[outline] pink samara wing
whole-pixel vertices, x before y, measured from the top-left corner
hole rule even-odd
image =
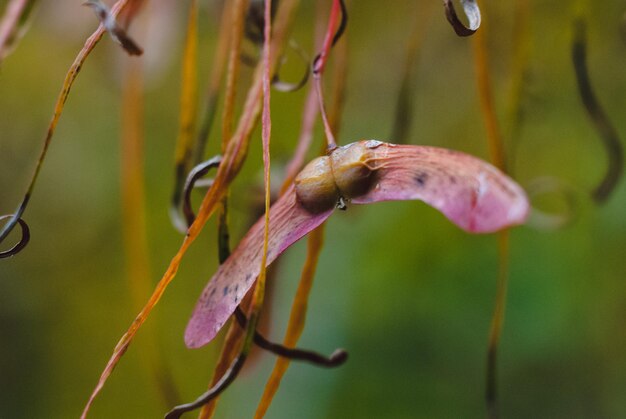
[[[434,147],[407,145],[395,145],[374,140],[364,141],[367,148],[373,151],[373,159],[370,163],[376,170],[374,185],[366,194],[351,201],[356,204],[364,204],[383,201],[398,200],[420,200],[441,211],[448,219],[461,228],[472,233],[490,233],[509,226],[521,224],[527,219],[529,204],[525,193],[519,185],[493,166],[477,158],[460,152]]]
[[[188,347],[193,348],[201,347],[212,340],[235,310],[260,273],[263,243],[264,218],[262,216],[248,232],[228,259],[218,269],[203,291],[185,331],[185,342]],[[301,207],[296,201],[293,185],[270,209],[270,225],[267,261],[268,266],[287,248],[319,225],[330,216],[332,210],[313,215]]]

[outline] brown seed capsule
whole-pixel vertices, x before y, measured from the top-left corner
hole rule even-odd
[[[301,205],[306,209],[312,213],[319,213],[327,210],[333,208],[339,197],[339,191],[333,177],[330,165],[331,159],[327,156],[323,156],[315,159],[305,166],[295,179],[296,196]]]
[[[310,162],[298,175],[295,180],[296,196],[301,205],[312,213],[319,213],[331,209],[336,205],[340,198],[351,199],[364,194],[369,190],[373,182],[374,172],[370,166],[374,153],[362,141],[334,149],[329,156],[319,157]]]

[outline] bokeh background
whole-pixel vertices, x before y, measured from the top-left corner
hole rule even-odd
[[[333,371],[292,363],[267,418],[440,418],[485,416],[484,391],[487,337],[494,298],[497,263],[496,237],[466,235],[432,209],[418,202],[401,202],[353,208],[330,219],[301,345],[329,354],[339,346],[350,351],[349,363]],[[605,206],[595,206],[588,195],[606,171],[606,154],[579,101],[570,55],[574,2],[537,2],[530,3],[530,50],[522,99],[523,118],[514,138],[507,136],[507,149],[514,177],[524,186],[537,176],[553,176],[573,186],[578,203],[572,223],[551,232],[527,226],[512,231],[509,297],[499,365],[501,412],[504,418],[626,418],[626,224],[624,220],[626,182],[621,182]],[[123,248],[120,190],[120,112],[124,64],[130,59],[106,36],[86,63],[72,91],[26,216],[34,237],[20,255],[0,262],[0,418],[77,418],[113,348],[136,314],[130,295]],[[424,28],[415,74],[410,142],[456,148],[488,159],[486,140],[478,104],[471,40],[456,37],[444,16],[440,1],[352,1],[348,29],[349,73],[341,144],[369,137],[393,142],[391,135],[407,40],[416,23]],[[73,2],[42,1],[25,38],[0,69],[0,213],[10,213],[20,200],[32,172],[65,71],[96,24],[92,11]],[[182,240],[170,223],[167,210],[173,182],[173,152],[177,132],[182,48],[188,2],[154,1],[146,9],[150,27],[136,36],[146,48],[145,170],[147,193],[147,227],[153,284],[158,280]],[[184,348],[182,332],[198,295],[217,265],[214,220],[195,244],[148,324],[156,331],[159,350],[171,370],[173,384],[183,401],[190,401],[206,388],[220,344],[193,351]],[[620,31],[626,7],[622,1],[606,0],[588,10],[590,71],[597,94],[619,132],[626,136],[626,43]],[[91,418],[159,418],[168,409],[142,356],[145,335],[140,333],[94,405]],[[511,3],[482,2],[496,102],[504,132],[510,132],[506,109],[510,104],[515,12]],[[230,418],[251,417],[275,359],[270,354],[261,354],[223,396],[217,417]],[[273,158],[277,180],[297,138],[304,92],[273,94]],[[281,341],[304,256],[304,241],[285,253],[274,282],[268,335]],[[232,187],[233,237],[244,234],[254,196],[261,190],[260,132],[256,132],[244,170]],[[219,26],[219,2],[202,2],[200,83],[205,86]],[[301,2],[293,38],[311,52],[314,2]],[[547,209],[561,209],[560,202],[546,202]],[[215,135],[209,143],[212,153],[219,148]],[[299,66],[285,70],[295,77]],[[318,127],[315,149],[323,136]]]

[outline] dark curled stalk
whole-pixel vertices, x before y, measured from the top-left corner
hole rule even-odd
[[[18,217],[16,221],[20,225],[22,234],[20,239],[18,243],[11,248],[5,251],[0,251],[0,258],[7,258],[13,256],[21,251],[28,243],[30,239],[30,230],[28,225],[23,219]],[[6,228],[1,231],[4,233],[6,229],[6,235],[2,234],[0,241],[1,242],[11,230]],[[5,216],[0,216],[0,220],[3,220],[7,218],[14,217],[14,215],[3,215]],[[9,225],[8,223],[5,227]]]
[[[222,157],[218,155],[196,166],[188,173],[183,189],[183,214],[189,227],[195,219],[195,214],[191,206],[191,192],[200,178],[207,174],[210,169],[219,167]]]
[[[346,351],[338,349],[328,358],[314,352],[304,350],[287,348],[279,344],[270,342],[257,332],[255,330],[254,335],[254,343],[260,347],[269,351],[277,355],[289,358],[293,360],[310,362],[315,365],[326,367],[334,367],[342,365],[347,359],[348,355]],[[165,419],[179,419],[184,413],[192,411],[206,404],[223,392],[235,379],[241,370],[247,357],[247,353],[242,350],[226,372],[214,386],[200,396],[195,401],[177,406],[165,415]],[[235,317],[242,328],[247,328],[247,320],[240,308],[236,308]]]
[[[348,353],[342,349],[336,349],[330,357],[326,357],[313,351],[294,348],[288,348],[283,345],[271,342],[257,332],[255,332],[254,339],[254,343],[261,348],[277,355],[283,357],[296,361],[305,361],[317,366],[330,368],[342,365],[348,359]],[[247,319],[242,310],[238,307],[235,312],[235,317],[239,325],[245,329],[247,324]]]
[[[574,23],[574,36],[572,48],[572,57],[579,93],[584,106],[591,120],[603,141],[608,157],[608,164],[607,171],[602,181],[592,192],[592,198],[599,204],[604,203],[609,197],[615,188],[622,175],[624,165],[623,150],[618,134],[598,100],[593,91],[586,63],[586,25],[582,19],[577,19]]]
[[[454,7],[453,0],[444,0],[445,13],[447,19],[452,26],[456,34],[461,37],[465,37],[473,35],[481,25],[481,15],[480,10],[475,0],[460,0],[460,2],[468,19],[468,26],[462,23],[458,16]]]
[[[179,419],[184,413],[192,411],[206,404],[216,397],[228,387],[235,379],[242,368],[247,357],[246,353],[242,352],[233,362],[226,373],[222,377],[214,386],[204,393],[193,402],[177,406],[165,415],[165,419]]]

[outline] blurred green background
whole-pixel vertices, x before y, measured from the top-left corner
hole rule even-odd
[[[350,209],[330,219],[301,345],[329,354],[339,346],[350,351],[349,363],[333,371],[292,363],[267,418],[483,418],[486,344],[495,291],[497,256],[495,237],[466,235],[432,209],[420,203],[403,201]],[[524,117],[514,143],[506,138],[515,178],[524,186],[538,176],[551,175],[574,185],[579,204],[574,222],[554,232],[519,226],[512,232],[509,298],[499,364],[501,411],[503,418],[625,418],[626,410],[626,224],[623,219],[626,187],[623,180],[605,206],[593,205],[588,192],[601,180],[606,168],[606,154],[579,101],[570,56],[573,2],[531,2],[531,45],[523,103]],[[130,295],[123,251],[120,194],[120,121],[123,63],[130,59],[106,36],[86,63],[72,91],[26,216],[34,235],[29,246],[18,256],[0,261],[0,418],[77,418],[115,344],[136,314]],[[410,142],[456,148],[488,159],[484,129],[478,107],[471,40],[455,37],[437,0],[429,19],[425,1],[360,1],[351,3],[348,31],[349,65],[347,100],[339,142],[344,144],[363,138],[390,139],[407,40],[416,21],[425,28],[417,66]],[[78,2],[42,2],[21,45],[0,67],[0,213],[10,213],[19,202],[32,172],[64,73],[96,23],[93,13]],[[153,23],[148,36],[137,36],[147,50],[146,137],[147,224],[153,284],[159,279],[182,240],[170,224],[167,211],[173,180],[173,151],[177,132],[182,44],[188,2],[153,1],[147,11]],[[216,266],[215,227],[213,220],[184,260],[182,268],[150,320],[182,401],[190,401],[206,388],[220,345],[216,343],[192,352],[184,347],[182,333],[195,301]],[[598,95],[621,135],[626,134],[626,45],[620,35],[625,3],[605,0],[586,15],[589,26],[589,69]],[[140,332],[94,405],[91,417],[154,418],[168,411],[141,356],[145,336]],[[496,102],[505,129],[511,82],[514,7],[508,2],[482,2]],[[225,393],[217,413],[222,418],[252,417],[275,358],[264,352]],[[273,94],[273,158],[277,180],[297,138],[304,92]],[[281,341],[304,256],[304,241],[287,252],[280,265],[271,302],[271,338]],[[232,187],[233,235],[240,238],[248,221],[251,191],[261,190],[260,135],[256,132],[245,168]],[[211,63],[219,21],[219,4],[203,5],[200,32],[202,93]],[[293,38],[311,51],[314,2],[302,2]],[[210,138],[211,152],[218,150],[217,135]],[[318,128],[314,149],[323,140]]]

